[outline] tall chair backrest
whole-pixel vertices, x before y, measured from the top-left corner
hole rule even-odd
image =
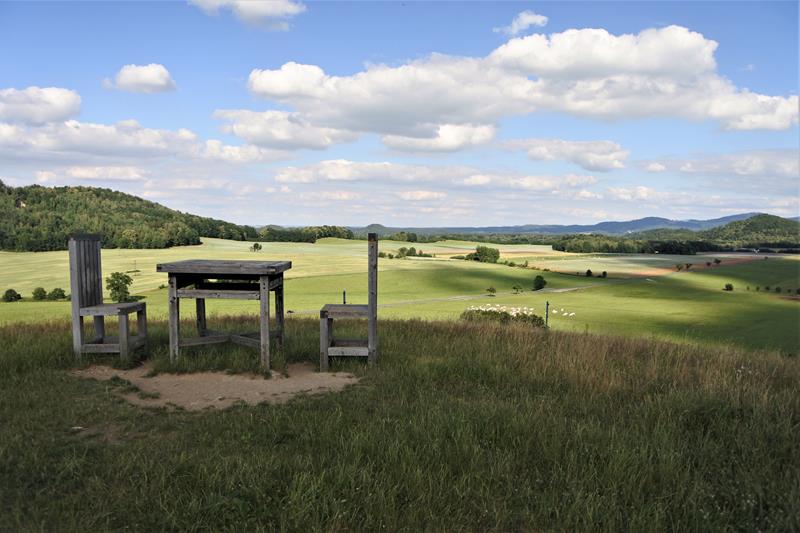
[[[103,300],[101,258],[101,239],[99,235],[82,235],[72,235],[69,240],[70,286],[71,293],[73,316],[77,315],[77,311],[81,308],[102,304]]]

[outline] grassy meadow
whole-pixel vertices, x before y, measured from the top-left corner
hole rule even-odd
[[[100,382],[72,377],[65,371],[73,366],[68,323],[63,321],[2,326],[0,372],[0,530],[146,530],[439,531],[582,530],[605,531],[790,531],[800,528],[800,359],[775,353],[688,345],[457,321],[383,320],[380,325],[381,360],[375,369],[356,363],[333,366],[359,374],[361,382],[340,393],[297,398],[286,404],[192,412],[131,406],[115,394],[130,387],[125,381]],[[234,371],[257,370],[257,356],[243,348],[196,350],[173,366],[167,356],[167,329],[164,321],[151,321],[151,355],[159,372],[223,368]],[[317,321],[292,317],[288,322],[286,353],[274,361],[275,371],[290,361],[316,361]],[[225,317],[223,327],[241,328],[254,317]]]
[[[726,344],[754,349],[773,349],[797,354],[799,347],[800,302],[786,297],[800,286],[800,261],[793,257],[779,257],[732,265],[737,255],[723,254],[688,256],[555,253],[547,246],[499,245],[503,258],[520,263],[524,261],[547,271],[447,259],[474,249],[475,242],[449,241],[415,245],[436,258],[381,259],[379,282],[380,317],[389,318],[455,319],[469,305],[528,306],[543,314],[546,301],[557,311],[549,317],[552,329],[628,335],[684,342]],[[166,316],[165,275],[154,272],[156,263],[193,258],[290,259],[294,267],[287,273],[286,304],[295,316],[314,316],[324,303],[339,302],[345,289],[350,303],[366,302],[366,243],[326,238],[316,243],[265,243],[263,252],[248,252],[248,243],[206,238],[203,245],[159,250],[132,250],[108,249],[103,251],[103,272],[124,271],[133,277],[132,293],[145,297],[151,318]],[[27,298],[11,304],[0,303],[0,325],[69,317],[68,302],[33,302],[29,296],[36,286],[69,288],[67,252],[19,253],[0,252],[0,290],[13,287]],[[256,303],[243,301],[210,301],[207,306],[211,316],[255,312]],[[677,263],[703,264],[716,258],[723,259],[719,267],[662,275]],[[549,283],[544,291],[531,292],[532,278],[541,273]],[[589,267],[596,273],[609,272],[608,279],[580,277],[571,272],[584,272]],[[380,250],[392,253],[407,242],[380,241]],[[734,292],[721,291],[726,282],[734,284]],[[491,286],[499,292],[491,298],[485,289]],[[184,306],[184,315],[191,318],[192,306]],[[516,285],[527,289],[517,295],[512,288]],[[660,275],[647,275],[654,269],[661,269]],[[773,292],[780,285],[782,293]]]

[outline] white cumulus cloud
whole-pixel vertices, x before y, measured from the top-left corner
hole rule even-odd
[[[229,9],[241,20],[250,24],[266,24],[270,29],[283,30],[289,29],[286,20],[307,10],[304,4],[291,0],[189,0],[190,4],[197,6],[209,15],[214,15],[223,9]]]
[[[401,191],[397,193],[400,198],[407,201],[425,201],[443,199],[446,195],[446,193],[437,191],[419,190],[413,190],[411,191]]]
[[[521,149],[526,150],[529,158],[535,160],[562,160],[569,161],[591,171],[606,171],[623,168],[630,151],[625,150],[617,143],[610,141],[573,141],[558,139],[520,139],[506,142],[506,146],[511,149]]]
[[[44,88],[34,86],[24,89],[18,89],[12,88],[0,89],[0,122],[31,124],[41,124],[49,122],[65,120],[78,114],[80,110],[81,99],[77,92],[68,89],[52,87]]]
[[[542,27],[546,25],[548,21],[548,17],[541,15],[529,10],[525,10],[517,15],[509,26],[492,28],[495,33],[504,33],[508,35],[515,36],[533,26]]]
[[[131,64],[123,66],[117,73],[113,82],[109,79],[104,80],[104,86],[126,91],[142,93],[152,93],[172,91],[177,87],[168,70],[161,64],[152,63],[147,65],[135,65]]]

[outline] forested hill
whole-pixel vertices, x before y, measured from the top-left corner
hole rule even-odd
[[[87,187],[44,187],[36,185],[21,187],[8,187],[0,180],[0,249],[18,251],[41,251],[66,249],[69,235],[77,232],[98,233],[103,236],[103,246],[107,248],[163,248],[181,245],[199,244],[201,236],[240,240],[258,236],[254,228],[179,212],[135,196],[103,188]]]
[[[800,241],[800,222],[768,214],[761,214],[744,220],[737,221],[715,228],[699,232],[700,236],[704,239],[735,247],[756,245],[765,246],[797,246]]]

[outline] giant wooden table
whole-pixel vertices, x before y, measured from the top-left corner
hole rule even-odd
[[[269,369],[270,359],[269,292],[275,292],[276,334],[279,349],[283,347],[284,335],[284,309],[283,272],[291,268],[291,261],[186,260],[175,262],[158,264],[156,268],[158,272],[168,273],[170,358],[173,362],[180,356],[180,348],[185,347],[226,342],[231,342],[260,349],[262,367]],[[205,302],[206,298],[223,298],[260,300],[260,331],[253,333],[229,334],[206,329]],[[196,302],[197,337],[180,339],[180,298],[193,298]]]

